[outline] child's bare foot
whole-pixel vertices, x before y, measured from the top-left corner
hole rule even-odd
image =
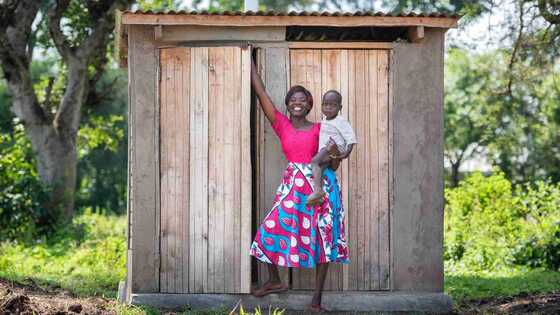
[[[325,194],[323,191],[318,189],[319,190],[312,191],[314,192],[310,195],[309,196],[307,200],[306,205],[310,206],[321,202]]]
[[[269,294],[283,292],[288,290],[288,286],[280,282],[276,283],[277,282],[269,282],[271,281],[267,282],[260,288],[252,291],[251,294],[256,297],[262,297]]]

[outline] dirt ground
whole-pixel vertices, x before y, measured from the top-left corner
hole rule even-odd
[[[25,315],[38,314],[64,315],[79,314],[93,314],[97,315],[116,314],[114,310],[115,300],[99,298],[78,298],[63,290],[57,289],[46,289],[32,283],[28,285],[16,284],[0,279],[0,315],[9,314],[21,314]],[[456,310],[453,314],[560,314],[560,293],[551,293],[553,294],[526,295],[504,298],[490,299],[466,302],[456,306]],[[333,311],[325,314],[335,314]]]

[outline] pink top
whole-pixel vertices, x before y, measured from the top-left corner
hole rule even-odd
[[[319,141],[320,123],[314,123],[310,129],[306,130],[298,130],[293,127],[289,118],[277,110],[275,112],[275,121],[272,125],[272,127],[280,139],[281,144],[284,154],[289,162],[300,163],[310,163],[315,154],[317,153]]]

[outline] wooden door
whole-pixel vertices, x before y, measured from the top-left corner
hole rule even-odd
[[[389,193],[390,184],[389,161],[390,157],[389,116],[389,50],[359,49],[354,50],[338,49],[292,49],[289,56],[290,86],[299,84],[309,89],[313,96],[315,105],[310,116],[311,121],[321,121],[321,97],[327,90],[336,89],[341,93],[343,98],[342,115],[349,120],[355,131],[358,143],[348,160],[344,161],[337,173],[342,188],[344,205],[346,212],[346,232],[350,255],[350,265],[330,264],[325,290],[388,290],[390,265],[389,256]],[[292,289],[313,289],[315,284],[314,270],[292,269]]]
[[[250,146],[250,50],[237,47],[180,47],[160,50],[160,109],[159,113],[160,131],[160,221],[160,292],[165,293],[248,293],[250,289],[250,259],[248,254],[251,241],[251,169]]]

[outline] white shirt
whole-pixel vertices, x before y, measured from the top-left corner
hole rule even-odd
[[[357,143],[354,131],[349,123],[346,119],[339,115],[336,116],[336,117],[330,120],[324,119],[321,122],[320,134],[319,139],[319,151],[326,146],[331,137],[337,145],[339,152],[345,152],[348,145]]]

